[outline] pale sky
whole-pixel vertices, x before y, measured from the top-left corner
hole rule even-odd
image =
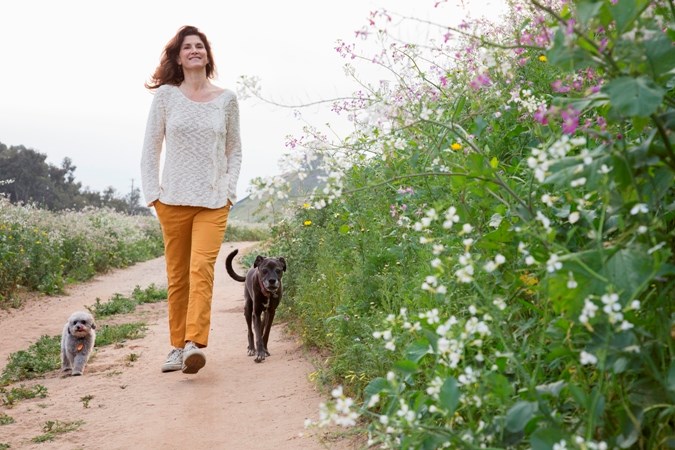
[[[137,0],[98,1],[86,0],[22,0],[0,2],[0,39],[3,49],[0,65],[0,142],[9,145],[23,145],[47,155],[47,161],[59,167],[64,157],[70,157],[76,166],[75,179],[96,192],[112,186],[121,194],[129,193],[131,183],[140,186],[139,164],[147,114],[153,96],[142,86],[157,66],[163,47],[182,25],[195,25],[206,34],[211,44],[218,72],[217,85],[234,90],[240,75],[259,76],[265,94],[278,102],[301,103],[350,94],[356,87],[345,76],[342,68],[345,62],[334,50],[337,40],[354,41],[354,31],[365,25],[369,12],[381,8],[441,23],[456,23],[466,14],[459,6],[460,0],[451,0],[441,8],[434,8],[435,0],[344,0],[336,1],[302,0],[213,1]],[[300,135],[302,125],[294,116],[292,110],[277,108],[252,99],[240,101],[243,160],[238,189],[238,199],[245,197],[251,178],[280,174],[277,161],[286,150],[284,145],[288,134]],[[505,1],[474,0],[473,17],[492,13],[502,8]],[[339,122],[338,117],[309,110],[303,116],[308,120]]]

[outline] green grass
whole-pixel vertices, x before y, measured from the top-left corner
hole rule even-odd
[[[129,298],[116,292],[107,302],[101,302],[100,298],[96,298],[96,302],[92,305],[86,308],[97,318],[107,317],[112,315],[129,313],[134,311],[138,305],[148,303],[154,303],[167,299],[167,294],[166,289],[157,288],[154,284],[150,284],[146,289],[142,289],[137,285]]]
[[[269,239],[271,235],[269,227],[264,226],[256,227],[252,227],[228,224],[225,234],[224,239],[225,242],[261,241]]]
[[[23,350],[13,353],[8,357],[9,361],[0,377],[0,386],[6,386],[11,383],[39,377],[46,373],[60,368],[60,336],[42,336],[39,341],[31,345],[27,350]],[[117,325],[103,325],[97,333],[96,346],[100,347],[126,341],[130,339],[138,339],[144,337],[146,328],[145,322],[136,322]]]
[[[84,424],[82,420],[67,422],[63,422],[58,420],[50,421],[52,420],[46,422],[43,428],[44,434],[37,436],[32,439],[32,442],[39,443],[53,441],[59,434],[63,434],[77,430],[80,426]]]
[[[0,425],[5,425],[10,424],[15,422],[15,420],[10,416],[4,413],[1,413],[0,416]]]
[[[13,407],[19,400],[37,398],[45,398],[48,393],[47,388],[39,384],[29,387],[24,387],[24,385],[9,389],[0,387],[0,402],[5,406],[9,408]]]

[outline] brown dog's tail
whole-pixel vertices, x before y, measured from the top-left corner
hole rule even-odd
[[[240,275],[235,272],[232,266],[232,262],[238,251],[236,248],[234,251],[229,254],[226,258],[226,267],[227,271],[231,278],[232,278],[237,281],[244,282],[246,281],[246,278]]]

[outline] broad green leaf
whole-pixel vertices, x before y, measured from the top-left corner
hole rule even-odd
[[[663,100],[665,92],[662,88],[656,85],[652,80],[645,77],[634,78],[630,77],[620,77],[611,81],[603,87],[603,91],[609,95],[612,109],[617,114],[630,117],[646,117],[657,111]]]
[[[492,371],[487,377],[487,384],[490,392],[500,399],[501,401],[505,401],[512,395],[513,391],[513,387],[511,383],[506,377],[498,373]]]
[[[415,362],[407,360],[399,360],[393,366],[401,372],[408,375],[415,373],[419,370],[418,366]]]
[[[345,224],[343,224],[339,229],[339,233],[342,234],[348,234],[350,229],[349,225]]]
[[[664,33],[659,36],[645,42],[645,55],[649,61],[650,67],[653,71],[656,78],[672,71],[675,66],[675,47],[673,47],[672,42]]]
[[[365,388],[364,391],[367,397],[371,397],[371,396],[390,389],[390,384],[385,378],[381,377],[377,377],[370,382]]]
[[[588,400],[587,394],[580,387],[573,384],[569,384],[568,387],[573,398],[574,398],[578,405],[585,409],[587,408]]]
[[[610,10],[613,18],[614,18],[619,34],[622,34],[630,29],[633,22],[636,20],[640,13],[642,8],[647,0],[619,0],[616,5],[613,5]]]
[[[537,402],[520,401],[508,410],[506,417],[506,421],[505,421],[507,430],[514,433],[522,431],[527,423],[534,415],[538,408]]]
[[[457,382],[453,377],[448,377],[445,381],[441,389],[439,396],[439,400],[442,407],[447,410],[449,415],[454,414],[459,401],[460,394]]]
[[[652,260],[644,249],[638,248],[626,248],[618,251],[608,260],[604,271],[607,277],[613,285],[617,287],[619,291],[625,291],[627,298],[637,297],[638,291],[641,287],[648,286],[646,282],[652,278],[655,272],[652,265]]]
[[[580,23],[585,25],[593,18],[597,15],[603,5],[602,2],[582,1],[577,4],[577,16]]]
[[[499,164],[499,159],[498,161],[497,157],[493,157],[490,161],[490,165],[493,169],[497,169],[497,168]]]
[[[564,432],[556,428],[542,428],[532,433],[530,440],[530,445],[533,450],[551,450],[552,447],[561,440],[565,438]]]
[[[406,350],[406,357],[407,359],[416,363],[421,359],[428,353],[430,349],[430,343],[426,340],[418,340],[410,345]]]

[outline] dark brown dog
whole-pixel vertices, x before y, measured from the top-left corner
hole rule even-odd
[[[255,362],[262,362],[267,356],[271,356],[267,348],[269,336],[275,313],[283,295],[282,278],[283,274],[286,270],[286,263],[283,257],[276,258],[257,256],[253,265],[244,277],[236,273],[232,266],[232,262],[239,250],[235,250],[226,257],[226,268],[229,275],[237,281],[245,282],[245,289],[244,293],[245,301],[245,316],[248,329],[248,356],[256,355]],[[255,329],[255,347],[253,331]]]

